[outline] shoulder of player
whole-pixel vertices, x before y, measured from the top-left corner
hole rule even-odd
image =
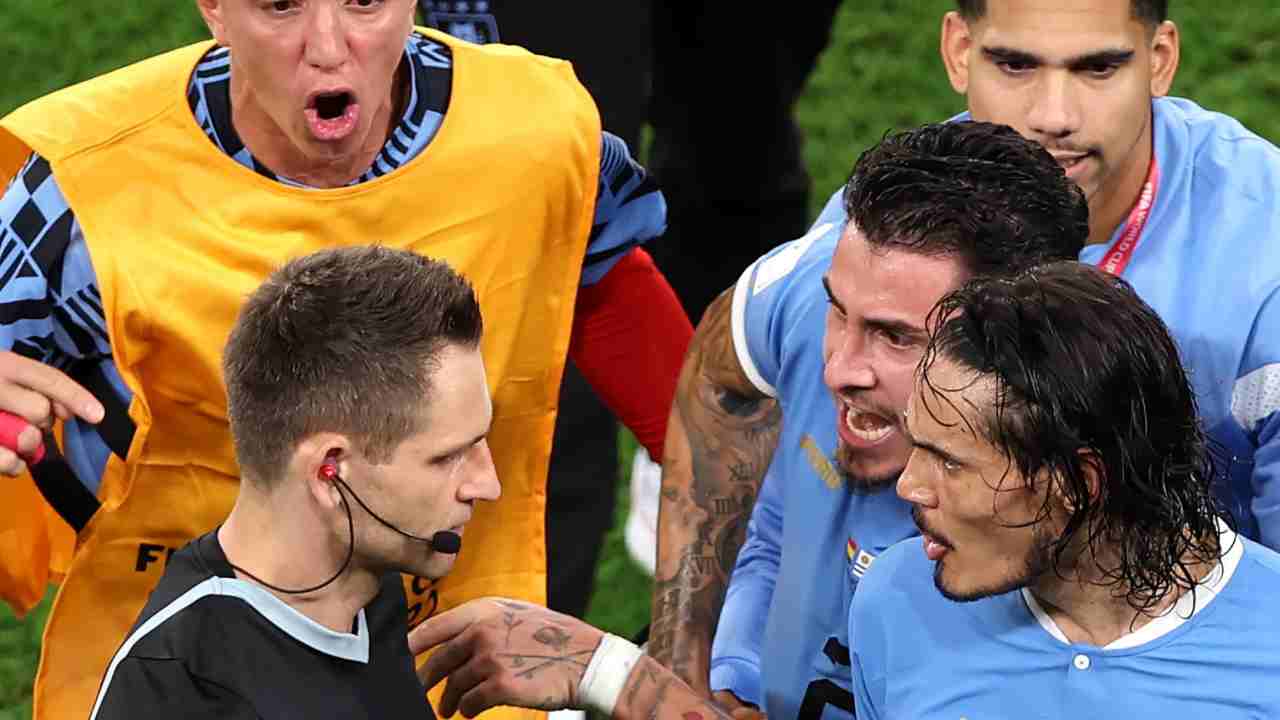
[[[1280,553],[1238,534],[1224,534],[1223,562],[1218,571],[1224,566],[1229,574],[1226,583],[1219,582],[1214,593],[1208,599],[1208,605],[1197,609],[1197,620],[1203,623],[1209,617],[1211,625],[1234,628],[1232,632],[1242,637],[1265,638],[1265,642],[1272,643],[1280,636],[1280,615],[1269,611],[1272,600],[1280,590]],[[1197,603],[1201,600],[1201,592],[1197,591]],[[1280,655],[1275,660],[1280,664]]]
[[[915,536],[895,543],[878,556],[859,582],[853,601],[854,615],[878,614],[892,608],[904,608],[904,601],[909,599],[910,604],[941,602],[945,600],[934,586],[932,562],[925,556],[920,537]]]
[[[786,312],[796,309],[806,309],[816,300],[820,305],[823,301],[822,279],[830,267],[837,243],[844,227],[843,219],[819,219],[805,234],[799,238],[782,243],[751,264],[741,276],[735,288],[735,293],[741,296],[743,302],[750,302],[768,292],[777,298],[769,304],[773,313]]]
[[[1243,545],[1241,558],[1232,579],[1233,583],[1238,576],[1242,581],[1239,585],[1252,587],[1248,594],[1260,600],[1263,598],[1255,591],[1261,590],[1259,584],[1269,589],[1268,595],[1280,590],[1280,553],[1242,536],[1237,536],[1236,541]]]
[[[1234,541],[1243,546],[1237,563],[1226,585],[1219,588],[1207,606],[1198,609],[1192,621],[1194,630],[1174,641],[1174,648],[1189,647],[1195,652],[1211,647],[1223,663],[1229,662],[1237,669],[1250,668],[1242,677],[1274,677],[1280,670],[1280,655],[1274,651],[1280,636],[1280,616],[1272,610],[1273,599],[1280,591],[1280,553],[1238,535]],[[1279,703],[1280,693],[1270,693]]]
[[[28,102],[3,118],[4,127],[22,140],[23,144],[38,150],[52,161],[57,162],[69,156],[92,149],[122,135],[137,131],[158,118],[186,109],[185,82],[204,53],[213,45],[212,41],[202,41],[150,57],[58,90]],[[183,92],[169,92],[168,88],[182,88]]]
[[[1252,131],[1231,116],[1204,108],[1189,100],[1181,98],[1160,98],[1155,105],[1158,147],[1163,145],[1165,152],[1174,154],[1190,168],[1189,179],[1194,187],[1188,198],[1196,207],[1216,206],[1220,200],[1258,203],[1270,209],[1275,217],[1280,210],[1273,191],[1280,181],[1280,148]],[[1259,221],[1255,214],[1251,222]]]
[[[726,316],[730,322],[720,330],[720,334],[731,333],[738,356],[750,376],[751,366],[761,366],[764,377],[777,378],[788,357],[811,357],[813,342],[821,343],[825,305],[822,278],[830,266],[836,243],[842,230],[842,224],[821,218],[804,236],[781,244],[752,263],[743,271],[729,294],[731,299]],[[768,395],[776,395],[780,390],[766,387],[762,378],[752,382]],[[760,349],[764,356],[742,358]]]

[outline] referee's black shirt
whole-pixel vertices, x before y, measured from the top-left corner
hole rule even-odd
[[[214,532],[201,536],[171,557],[158,587],[153,591],[136,624],[112,660],[102,682],[91,720],[154,718],[263,718],[434,718],[408,648],[406,602],[399,574],[388,574],[377,597],[359,613],[351,633],[334,632],[303,615],[260,586],[236,578]]]

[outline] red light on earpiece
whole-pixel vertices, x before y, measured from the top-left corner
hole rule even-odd
[[[320,473],[322,477],[328,480],[332,480],[338,476],[336,465],[330,463],[326,463],[320,467]]]

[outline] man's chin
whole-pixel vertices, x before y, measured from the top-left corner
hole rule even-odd
[[[837,448],[833,464],[848,487],[854,491],[867,493],[875,492],[894,485],[905,466],[905,463],[890,462],[867,462],[865,458],[858,456],[857,452],[840,443]]]
[[[456,560],[456,556],[430,552],[424,556],[408,557],[404,558],[399,562],[392,564],[387,570],[430,580],[438,580],[446,576],[452,569]]]
[[[946,555],[935,563],[933,576],[935,587],[948,600],[962,603],[975,601],[1016,591],[1029,586],[1046,571],[1050,559],[1045,550],[1039,549],[1028,556],[1024,565],[1019,570],[1004,577],[989,578],[981,582],[972,582],[966,587],[956,582],[955,572],[949,574],[946,568],[947,558]]]
[[[1003,582],[995,583],[986,586],[960,587],[947,581],[942,560],[935,565],[934,574],[934,584],[938,591],[949,601],[960,603],[972,602],[1018,590],[1026,586],[1028,582],[1026,578],[1008,579]]]
[[[426,564],[421,576],[436,580],[444,578],[453,568],[456,561],[456,556],[437,553]]]

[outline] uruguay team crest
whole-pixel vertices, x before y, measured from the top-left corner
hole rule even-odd
[[[419,4],[426,17],[426,25],[465,41],[480,44],[499,42],[497,21],[491,10],[489,0],[420,0]]]
[[[865,573],[871,566],[875,558],[875,556],[861,549],[852,537],[847,538],[846,550],[848,561],[850,577],[855,582],[863,577]]]

